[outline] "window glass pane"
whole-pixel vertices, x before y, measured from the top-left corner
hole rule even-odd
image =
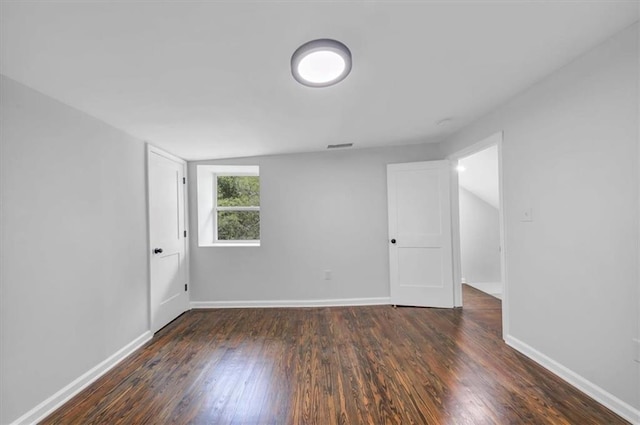
[[[260,240],[260,211],[218,211],[218,240]]]
[[[217,205],[222,207],[241,206],[260,206],[260,183],[259,176],[217,176]]]

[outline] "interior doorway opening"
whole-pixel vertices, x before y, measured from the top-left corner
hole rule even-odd
[[[475,294],[482,293],[496,298],[491,307],[500,309],[502,313],[502,334],[507,335],[507,286],[505,268],[504,224],[502,186],[502,133],[499,132],[465,149],[450,156],[455,168],[452,189],[453,211],[457,216],[453,223],[454,245],[454,279],[456,287],[456,306],[475,306]]]
[[[493,145],[474,153],[458,159],[457,171],[458,175],[459,216],[460,230],[460,248],[461,282],[497,298],[501,299],[503,294],[500,261],[500,202],[498,156],[498,145]]]

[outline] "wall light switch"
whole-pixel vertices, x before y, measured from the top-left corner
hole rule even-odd
[[[527,208],[522,211],[520,221],[523,222],[532,222],[533,220],[532,212],[532,208]]]
[[[332,278],[332,270],[331,270],[327,269],[329,270],[324,270],[324,279],[327,280],[331,280]]]
[[[640,363],[640,338],[635,338],[633,339],[634,349],[634,361]]]

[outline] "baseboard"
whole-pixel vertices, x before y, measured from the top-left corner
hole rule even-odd
[[[330,299],[318,300],[275,300],[253,301],[194,301],[190,303],[192,309],[225,308],[264,308],[287,307],[322,307],[345,306],[383,305],[391,303],[389,297],[377,297],[373,298]]]
[[[126,345],[108,358],[91,369],[38,405],[10,424],[13,425],[19,425],[34,424],[43,419],[111,369],[151,339],[153,335],[149,330]]]
[[[504,341],[510,346],[550,371],[589,396],[598,402],[633,424],[640,425],[640,410],[635,408],[611,394],[585,378],[552,359],[523,342],[511,336],[507,336]]]

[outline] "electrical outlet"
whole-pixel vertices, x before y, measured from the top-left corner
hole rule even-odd
[[[324,270],[324,280],[331,280],[332,278],[332,270],[328,269],[326,270]]]

